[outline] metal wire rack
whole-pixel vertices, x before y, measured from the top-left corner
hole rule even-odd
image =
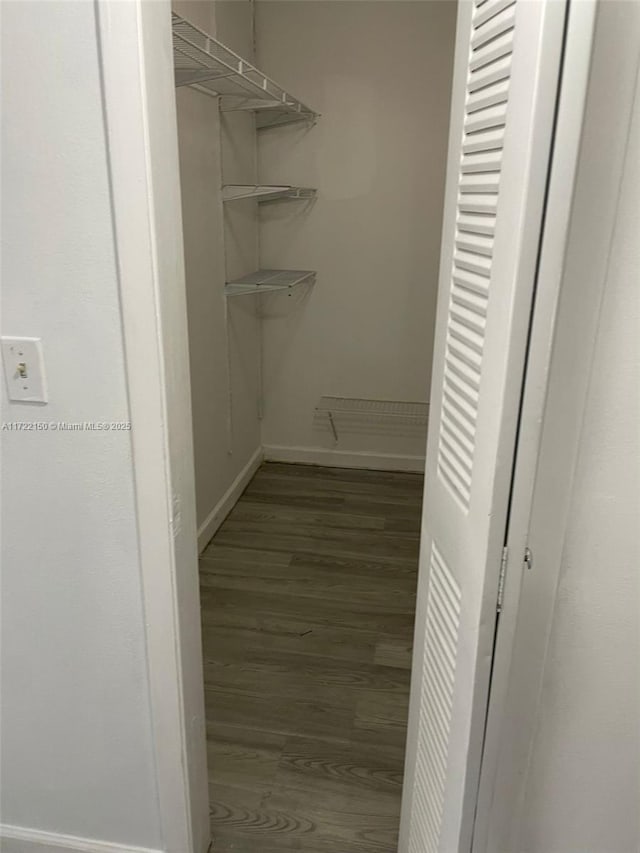
[[[241,278],[228,282],[225,287],[226,296],[236,296],[262,294],[280,291],[289,291],[298,286],[306,283],[311,284],[315,283],[316,272],[307,270],[259,270]]]
[[[303,187],[296,187],[285,185],[234,185],[223,185],[222,192],[223,201],[228,202],[242,199],[255,198],[259,203],[280,199],[290,199],[309,200],[316,196],[316,189]]]
[[[256,114],[256,123],[259,128],[299,121],[314,122],[318,115],[309,107],[291,95],[274,81],[225,45],[177,14],[172,12],[173,51],[176,86],[189,86],[215,97],[221,97],[221,110],[253,110]]]
[[[316,413],[327,417],[334,439],[338,441],[337,419],[343,417],[373,420],[390,418],[413,424],[426,426],[428,418],[428,403],[424,402],[380,400],[349,397],[329,396],[323,396],[315,409]]]

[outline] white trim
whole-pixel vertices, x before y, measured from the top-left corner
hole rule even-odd
[[[473,853],[521,849],[520,832],[528,763],[538,715],[544,665],[557,589],[566,520],[595,335],[607,255],[622,164],[621,140],[620,101],[624,88],[617,75],[609,82],[607,108],[596,120],[599,140],[589,153],[585,165],[577,159],[589,149],[583,127],[592,63],[592,53],[597,10],[602,17],[608,6],[591,0],[570,3],[565,59],[539,274],[539,287],[532,330],[508,540],[510,554],[500,626],[497,639],[473,849]],[[584,194],[573,195],[583,182],[588,183],[599,204],[586,203]],[[533,569],[524,570],[522,560],[525,545],[533,549]],[[624,43],[621,31],[609,46]],[[609,128],[609,141],[603,139],[602,128]],[[573,242],[573,271],[568,269]]]
[[[267,445],[263,448],[265,461],[305,464],[333,467],[356,468],[375,470],[424,473],[425,458],[421,456],[335,450],[323,448],[293,447]]]
[[[116,250],[130,412],[140,560],[144,602],[149,683],[159,815],[164,853],[205,853],[209,843],[204,696],[199,613],[194,482],[178,154],[169,0],[159,2],[96,0]]]
[[[201,554],[235,505],[252,478],[262,463],[264,455],[263,450],[260,446],[251,457],[230,486],[199,527],[198,532],[198,549]]]
[[[156,849],[126,845],[43,831],[4,824],[0,824],[0,840],[3,853],[161,853]]]

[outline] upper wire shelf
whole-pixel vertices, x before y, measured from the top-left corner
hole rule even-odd
[[[173,51],[176,86],[190,86],[212,96],[221,96],[221,107],[223,111],[234,110],[253,110],[256,114],[256,125],[260,128],[300,121],[314,122],[318,114],[290,94],[267,76],[226,46],[176,13],[172,13]]]
[[[251,198],[256,198],[260,203],[279,199],[292,199],[309,200],[316,196],[316,188],[297,187],[286,185],[238,185],[234,184],[222,186],[222,197],[224,202]]]
[[[225,292],[227,296],[251,295],[281,291],[290,291],[294,288],[305,283],[315,283],[316,272],[308,270],[259,270],[243,277],[229,282],[225,285]]]

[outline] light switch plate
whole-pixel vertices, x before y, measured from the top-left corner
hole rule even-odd
[[[5,377],[10,401],[47,403],[48,400],[41,339],[28,337],[3,337],[1,339]]]

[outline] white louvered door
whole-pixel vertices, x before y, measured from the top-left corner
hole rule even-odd
[[[566,6],[561,0],[461,0],[459,8],[432,385],[408,740],[399,853],[466,853],[470,850],[492,658],[498,584],[516,442],[517,424],[552,138]]]

